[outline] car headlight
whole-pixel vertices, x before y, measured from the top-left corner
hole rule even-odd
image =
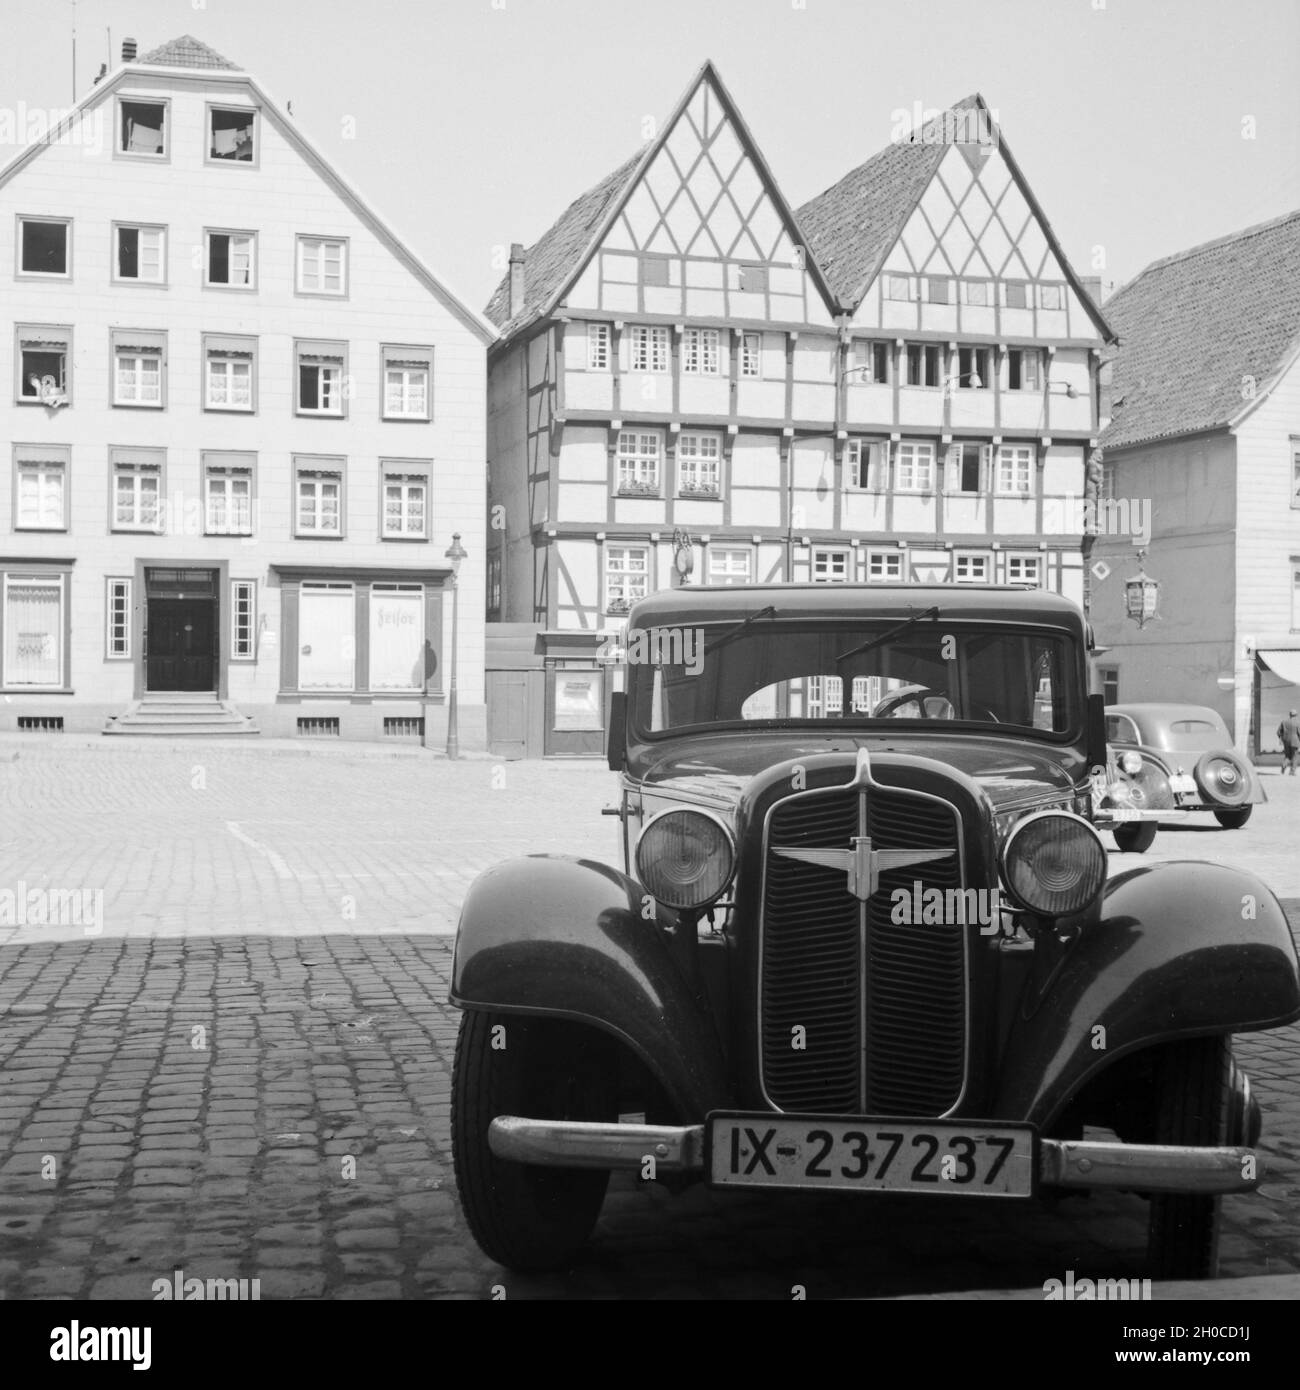
[[[706,906],[716,900],[730,883],[735,864],[735,848],[730,829],[712,814],[694,810],[675,809],[662,812],[647,823],[636,846],[635,859],[639,878],[656,899],[671,908],[690,909]]]
[[[1106,851],[1097,830],[1087,821],[1066,812],[1046,811],[1029,816],[1017,824],[1007,840],[1002,853],[1003,877],[1010,897],[1020,906],[1047,916],[1067,915],[1081,911],[1093,901],[1104,885],[1107,861]]]
[[[1143,769],[1143,760],[1139,753],[1132,751],[1126,751],[1119,756],[1119,765],[1123,772],[1131,776],[1137,776]]]

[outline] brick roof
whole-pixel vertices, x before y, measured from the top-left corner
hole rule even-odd
[[[577,266],[607,210],[626,188],[645,151],[640,150],[599,183],[580,196],[524,255],[524,301],[521,310],[512,317],[509,310],[510,276],[508,269],[484,311],[487,318],[498,326],[505,338],[536,319]]]
[[[163,44],[135,61],[141,64],[174,67],[239,70],[238,65],[230,61],[202,42],[187,34]]]
[[[950,147],[940,140],[924,141],[926,131],[941,131],[944,116],[940,114],[907,141],[894,142],[797,210],[795,215],[838,300],[855,311]],[[983,104],[978,95],[970,95],[949,109],[954,113]]]
[[[1154,262],[1106,302],[1106,317],[1121,339],[1112,366],[1113,419],[1101,436],[1102,447],[1116,448],[1226,425],[1250,403],[1248,378],[1253,380],[1255,397],[1266,389],[1300,341],[1300,210]]]

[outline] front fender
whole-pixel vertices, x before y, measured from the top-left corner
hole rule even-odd
[[[721,1045],[710,1016],[673,954],[661,923],[642,918],[643,888],[633,878],[600,863],[569,857],[541,855],[508,860],[480,874],[471,886],[459,917],[450,1000],[460,1008],[567,1017],[600,1028],[630,1046],[660,1082],[684,1120],[701,1120],[709,1109],[730,1105]]]
[[[1131,869],[1107,884],[1098,920],[1063,951],[1056,969],[1044,980],[1030,978],[1006,1044],[996,1114],[1049,1125],[1080,1087],[1124,1054],[1183,1036],[1254,1031],[1283,1025],[1300,1017],[1300,968],[1287,920],[1274,894],[1251,874],[1215,863],[1170,861]]]

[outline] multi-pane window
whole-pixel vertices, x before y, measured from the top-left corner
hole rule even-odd
[[[118,224],[114,228],[113,276],[118,281],[159,284],[165,281],[165,228],[158,226],[139,226]]]
[[[986,553],[959,553],[954,555],[954,581],[960,583],[985,583],[989,582],[990,558]]]
[[[895,486],[897,490],[909,492],[928,492],[934,488],[935,446],[931,441],[901,441],[895,447]]]
[[[859,341],[853,343],[853,363],[848,380],[852,383],[871,384],[888,384],[890,355],[889,344],[882,341]]]
[[[1032,491],[1034,460],[1034,446],[1030,444],[1004,445],[997,447],[997,491],[1004,494],[1027,495]]]
[[[207,409],[251,412],[255,409],[256,339],[207,335],[204,340],[204,361],[205,365],[204,402]]]
[[[329,464],[323,461],[297,461],[295,471],[295,505],[296,535],[306,537],[320,536],[341,537],[343,533],[343,479],[341,466]]]
[[[67,474],[69,449],[61,446],[41,445],[16,445],[14,451],[16,479],[14,527],[23,530],[66,530]]]
[[[958,352],[958,371],[956,381],[952,384],[958,389],[981,389],[991,386],[990,359],[990,349],[983,347],[959,347]]]
[[[150,461],[124,459],[113,462],[113,530],[159,531],[161,521],[161,464]]]
[[[3,631],[3,666],[0,672],[0,683],[9,688],[53,689],[64,686],[64,649],[66,634],[64,575],[10,574],[4,577],[4,606],[0,627]]]
[[[246,108],[228,109],[213,107],[208,109],[208,159],[226,162],[255,163],[255,111]]]
[[[937,387],[942,384],[941,370],[942,354],[940,346],[936,344],[914,344],[907,344],[905,349],[906,367],[905,384],[909,386]]]
[[[1005,291],[1005,303],[1007,308],[1028,308],[1028,286],[1023,282],[1007,282],[1004,287]]]
[[[1038,349],[1020,348],[1012,348],[1007,351],[1008,375],[1008,390],[1037,391],[1042,386],[1041,353]]]
[[[117,406],[138,406],[163,408],[166,331],[114,330],[112,336],[114,382],[112,403]]]
[[[662,437],[657,431],[621,430],[617,441],[618,491],[626,494],[657,495],[659,490],[662,452]]]
[[[884,295],[885,299],[911,301],[914,297],[913,287],[914,283],[911,276],[890,273],[884,276]]]
[[[720,336],[718,329],[694,328],[687,327],[683,332],[682,349],[682,371],[689,374],[718,375],[721,370]]]
[[[665,373],[669,368],[669,335],[667,327],[650,325],[634,325],[631,330],[631,370],[644,372]]]
[[[1107,705],[1113,705],[1119,702],[1119,667],[1098,667],[1098,676],[1102,686],[1103,701]]]
[[[232,464],[206,462],[205,467],[205,501],[206,535],[253,535],[252,511],[253,471],[251,464]]]
[[[105,626],[105,659],[129,659],[131,655],[131,598],[132,580],[128,578],[107,578],[106,583]]]
[[[20,217],[18,221],[19,248],[18,269],[21,274],[63,278],[68,278],[71,272],[71,223],[65,219],[47,219]]]
[[[649,567],[649,548],[642,545],[605,545],[605,589],[607,610],[613,612],[626,611],[633,603],[646,596],[648,589]]]
[[[867,556],[867,577],[869,582],[879,582],[883,583],[902,582],[903,578],[902,552],[895,550],[869,550]]]
[[[721,439],[715,434],[685,432],[680,435],[677,449],[679,484],[679,492],[684,495],[699,495],[716,497],[720,490]]]
[[[343,296],[347,291],[347,244],[343,240],[301,236],[298,239],[298,290],[303,293]]]
[[[883,484],[881,465],[884,442],[878,440],[852,439],[847,441],[845,451],[846,483],[849,488],[860,490],[880,490]]]
[[[387,419],[416,420],[428,421],[431,417],[432,347],[385,346],[383,350],[384,396],[383,416]]]
[[[126,99],[119,99],[118,152],[142,157],[167,158],[167,102]]]
[[[427,523],[428,476],[425,472],[413,473],[395,467],[385,470],[383,480],[383,537],[393,539],[426,539],[428,534]]]
[[[708,548],[708,583],[716,585],[739,585],[751,583],[753,574],[753,551],[748,548],[710,546]]]
[[[1113,500],[1116,496],[1116,485],[1117,465],[1112,462],[1103,462],[1099,492],[1099,500]],[[1300,464],[1298,464],[1298,486],[1300,486]]]
[[[486,570],[486,604],[489,620],[496,620],[500,614],[502,603],[503,567],[501,552],[495,552],[488,555]]]
[[[252,232],[222,231],[206,231],[205,283],[210,286],[238,288],[253,288],[256,278],[256,234]]]
[[[845,549],[814,548],[812,554],[812,569],[813,581],[819,583],[847,583],[849,579],[850,552]]]
[[[760,333],[747,333],[742,334],[740,365],[739,375],[743,378],[759,378],[761,374],[762,352],[762,337]]]
[[[71,396],[71,329],[39,325],[18,325],[16,332],[19,383],[17,398],[20,403],[34,403],[51,405],[66,404]]]
[[[237,580],[231,582],[231,646],[230,651],[232,660],[252,660],[256,654],[257,598],[257,586],[255,580]]]
[[[586,339],[587,351],[587,370],[606,371],[610,370],[611,326],[607,323],[588,323]]]
[[[951,493],[979,494],[986,490],[988,471],[992,454],[992,446],[968,442],[950,444],[946,462],[947,473],[946,488]]]
[[[297,347],[297,408],[299,413],[341,417],[344,413],[344,373],[346,357],[346,346],[340,343],[318,343],[298,342]]]
[[[1039,306],[1046,310],[1058,310],[1064,307],[1064,291],[1063,286],[1056,284],[1045,284],[1039,286]]]
[[[1006,559],[1007,571],[1006,577],[1008,583],[1038,587],[1042,585],[1043,561],[1041,555],[1008,555]]]

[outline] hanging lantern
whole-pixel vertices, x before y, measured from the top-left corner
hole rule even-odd
[[[689,533],[681,529],[676,529],[673,536],[674,558],[674,567],[683,585],[688,584],[694,568],[693,540]]]
[[[1140,571],[1125,582],[1127,616],[1136,622],[1141,630],[1147,621],[1158,619],[1159,585],[1158,581],[1147,575],[1143,567],[1146,551],[1140,550],[1137,556]]]

